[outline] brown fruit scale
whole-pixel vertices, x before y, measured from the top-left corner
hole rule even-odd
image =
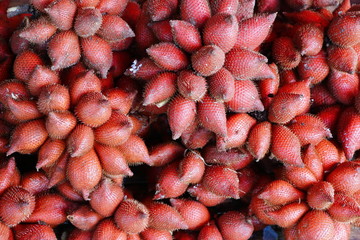
[[[2,162],[0,166],[0,237],[6,239],[27,239],[30,235],[38,239],[56,239],[55,232],[68,219],[73,228],[64,230],[70,239],[88,238],[101,239],[248,239],[267,225],[277,225],[283,228],[284,239],[350,239],[350,226],[360,226],[359,131],[360,127],[358,63],[360,36],[355,29],[360,28],[360,16],[349,1],[277,1],[199,0],[149,0],[142,2],[123,0],[30,0],[40,15],[37,19],[27,20],[18,31],[11,30],[11,50],[17,55],[13,63],[7,35],[0,29],[0,52],[6,54],[6,60],[0,59],[0,77],[7,76],[0,84],[0,104],[1,108],[0,135]],[[0,23],[20,21],[5,17],[8,2],[3,0],[0,4]],[[28,158],[39,158],[35,166],[23,167]]]

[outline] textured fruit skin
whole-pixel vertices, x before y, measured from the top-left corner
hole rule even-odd
[[[81,192],[85,200],[89,200],[89,194],[99,182],[101,178],[101,166],[98,157],[93,149],[86,154],[82,156],[78,157],[74,157],[70,158],[66,169],[67,177],[73,187],[77,190]],[[82,173],[82,178],[81,176],[82,181],[79,181],[79,173]]]
[[[48,44],[48,54],[53,64],[51,68],[52,70],[56,70],[66,68],[75,64],[78,62],[81,56],[80,51],[79,41],[78,37],[73,31],[69,30],[69,31],[60,32],[53,37]]]
[[[28,218],[34,210],[35,206],[35,196],[26,190],[18,186],[9,188],[4,192],[0,198],[1,205],[0,210],[0,218],[7,226],[12,227],[17,225]]]
[[[216,45],[206,45],[202,47],[199,50],[192,54],[191,59],[191,61],[193,69],[201,75],[207,77],[205,76],[210,76],[214,74],[222,68],[224,64],[225,59],[225,55],[223,50],[219,47]]]
[[[276,159],[286,164],[301,166],[304,164],[301,157],[301,146],[300,142],[298,138],[290,129],[285,126],[281,125],[272,125],[271,133],[272,131],[271,145],[270,152],[274,155]]]
[[[74,25],[74,29],[76,33],[79,37],[84,37],[84,38],[92,36],[97,32],[102,24],[103,20],[102,16],[99,10],[95,8],[83,8],[78,10],[75,20]]]
[[[152,228],[159,230],[173,231],[177,229],[187,229],[188,227],[184,219],[176,209],[166,204],[158,202],[151,202],[145,205],[148,208],[150,216],[149,219],[149,227]]]
[[[181,47],[181,48],[187,52],[192,53],[198,50],[202,45],[201,37],[200,33],[196,27],[190,23],[186,21],[178,20],[170,20],[170,24],[173,38],[175,43]]]
[[[152,60],[160,67],[166,70],[173,71],[179,70],[184,68],[188,65],[188,61],[187,57],[176,45],[172,43],[163,42],[152,46],[146,50],[146,51]]]
[[[114,216],[114,220],[117,227],[121,229],[127,233],[134,234],[139,233],[143,231],[148,227],[149,219],[149,211],[146,206],[141,203],[137,201],[132,199],[128,199],[121,202],[116,211]]]
[[[117,207],[122,200],[124,195],[123,190],[120,186],[116,184],[108,178],[103,178],[96,189],[91,193],[89,203],[93,210],[94,210],[101,215],[105,217],[108,217],[113,215]]]
[[[82,49],[82,54],[84,58],[84,62],[91,68],[99,72],[99,73],[102,78],[106,78],[112,63],[112,51],[110,46],[108,42],[107,42],[101,38],[94,35],[90,37],[86,38],[80,38],[80,42]]]
[[[195,119],[196,111],[196,103],[193,101],[185,98],[181,96],[177,96],[173,98],[168,107],[167,116],[168,114],[168,119],[171,131],[172,131],[172,137],[174,140],[179,138],[181,135],[194,120]]]
[[[234,47],[241,47],[246,48],[250,50],[255,50],[266,38],[271,30],[271,26],[273,23],[277,14],[273,13],[271,14],[260,14],[250,18],[243,20],[239,22],[239,29],[237,39]]]
[[[227,136],[226,121],[226,116],[225,107],[223,103],[216,102],[216,101],[209,96],[208,95],[203,98],[201,102],[198,103],[197,110],[198,118],[203,127],[204,127],[220,136]]]
[[[349,47],[354,45],[360,42],[360,36],[356,30],[354,29],[359,29],[360,27],[359,16],[355,14],[349,13],[346,14],[342,16],[336,16],[330,24],[327,33],[331,41],[335,44],[342,47]]]
[[[11,155],[12,153],[16,152],[24,154],[29,154],[35,152],[45,141],[48,135],[46,130],[45,125],[43,120],[34,120],[20,124],[14,129],[10,142],[10,148],[7,153],[7,155]]]
[[[233,15],[221,13],[212,16],[206,23],[204,27],[203,34],[203,41],[205,45],[213,44],[219,46],[225,53],[231,50],[234,46],[237,38],[238,32],[238,23],[236,17]]]
[[[221,233],[223,238],[226,240],[232,240],[239,239],[243,240],[247,239],[251,236],[254,229],[252,223],[247,221],[244,215],[239,212],[234,211],[230,211],[225,213],[219,217],[218,221],[219,229]]]

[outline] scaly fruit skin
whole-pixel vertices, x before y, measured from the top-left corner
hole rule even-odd
[[[282,227],[287,239],[348,239],[350,225],[360,225],[358,160],[359,68],[358,59],[360,55],[358,33],[351,30],[358,28],[358,7],[350,8],[350,1],[322,0],[276,1],[200,0],[150,0],[146,1],[110,0],[30,0],[39,11],[39,18],[24,21],[24,28],[16,30],[11,39],[11,49],[6,44],[8,36],[0,26],[0,67],[0,79],[14,76],[17,80],[6,80],[0,84],[0,154],[15,155],[0,167],[0,200],[6,200],[9,189],[22,188],[35,198],[35,204],[20,202],[21,208],[36,205],[30,216],[12,223],[6,215],[11,209],[9,202],[1,204],[0,231],[6,238],[27,238],[56,239],[52,227],[69,220],[74,229],[68,238],[117,239],[249,239],[253,231],[262,230],[267,224]],[[24,173],[19,154],[31,154],[37,158],[37,173]],[[17,54],[11,74],[1,72],[13,65],[10,49]],[[38,220],[48,225],[37,225]],[[12,217],[21,215],[14,211]]]

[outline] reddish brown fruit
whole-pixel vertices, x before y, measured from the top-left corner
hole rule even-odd
[[[274,40],[272,48],[272,53],[274,60],[280,68],[287,70],[290,69],[297,67],[301,60],[301,56],[299,52],[296,49],[292,40],[288,37],[279,37]]]
[[[106,14],[117,15],[121,15],[124,10],[125,9],[127,4],[130,1],[128,0],[100,0],[99,4],[95,7],[98,9],[99,9],[102,14]]]
[[[199,121],[203,127],[204,127],[220,136],[226,136],[227,134],[226,113],[224,104],[222,103],[217,102],[209,96],[207,94],[202,100],[202,101],[198,103],[197,110],[198,114],[197,114]]]
[[[20,184],[22,187],[23,188],[33,194],[36,194],[44,191],[48,189],[47,185],[48,187],[49,180],[45,174],[44,172],[40,171],[34,172],[36,171],[33,171],[22,175]]]
[[[201,202],[203,204],[208,207],[212,207],[217,205],[223,202],[228,198],[226,197],[217,195],[207,189],[202,185],[200,184],[195,184],[197,185],[190,186],[187,191],[191,196],[195,197],[197,201]]]
[[[354,197],[347,195],[339,193],[336,193],[334,203],[332,204],[328,210],[329,215],[336,221],[341,222],[347,223],[356,221],[359,219],[360,215],[360,206],[356,199]]]
[[[149,25],[156,37],[160,42],[173,42],[173,37],[171,29],[170,20],[164,20],[162,21],[149,23],[151,24]]]
[[[124,175],[128,176],[132,176],[133,174],[129,168],[125,159],[123,155],[119,149],[114,147],[107,146],[100,144],[96,143],[94,147],[98,156],[103,169],[104,173],[110,176],[120,176]]]
[[[122,19],[121,17],[114,15],[104,15],[103,18],[102,24],[100,29],[97,33],[99,36],[108,41],[113,41],[111,42],[125,40],[123,39],[134,37],[135,35],[133,31],[127,23],[127,22]]]
[[[191,0],[184,0],[180,2],[180,15],[181,19],[189,22],[198,28],[204,25],[206,22],[211,16],[211,10],[208,1],[204,0],[197,1]]]
[[[111,115],[108,121],[99,127],[94,130],[95,140],[100,143],[106,145],[113,146],[117,146],[125,143],[128,139],[131,133],[133,126],[131,119],[127,116],[117,111],[112,111]]]
[[[87,38],[82,38],[80,41],[81,46],[85,64],[89,67],[94,69],[99,72],[99,73],[102,78],[106,78],[109,70],[112,64],[112,51],[110,46],[108,42],[99,37],[95,35]]]
[[[254,159],[250,153],[243,149],[239,148],[231,149],[227,151],[223,152],[224,151],[218,151],[218,150],[215,146],[209,145],[204,148],[202,155],[204,159],[207,164],[224,165],[232,169],[237,170],[245,167],[250,164],[253,160]]]
[[[299,114],[302,105],[307,102],[307,98],[303,95],[302,94],[288,93],[279,93],[277,94],[276,94],[271,103],[269,107],[268,118],[270,122],[283,124],[288,122],[292,119],[297,115]]]
[[[78,157],[82,156],[87,153],[92,149],[94,142],[94,135],[93,130],[89,127],[85,125],[81,124],[77,124],[67,139],[67,151],[70,153],[71,157]]]
[[[10,227],[16,226],[16,225],[25,220],[30,216],[33,211],[35,207],[35,198],[33,194],[22,188],[17,186],[13,186],[8,188],[2,195],[0,198],[1,205],[0,206],[0,217],[3,222]]]
[[[274,73],[274,78],[267,78],[263,79],[258,83],[259,93],[263,104],[265,109],[268,109],[271,102],[272,102],[273,96],[275,96],[278,90],[280,82],[280,78],[277,65],[274,63],[270,64],[269,65],[270,70]]]
[[[260,97],[256,86],[254,82],[250,80],[242,80],[240,81],[235,81],[235,92],[233,98],[229,101],[225,103],[228,108],[233,112],[242,113],[256,111],[263,111],[264,107],[260,99]]]
[[[265,187],[257,197],[257,198],[261,199],[266,202],[267,205],[272,206],[289,204],[290,203],[296,201],[305,197],[304,193],[294,187],[289,183],[285,181],[281,180],[275,180]]]
[[[100,0],[75,0],[75,2],[79,9],[80,8],[91,7],[95,7],[99,4]]]
[[[313,84],[317,84],[321,82],[326,78],[330,71],[330,68],[327,62],[327,57],[324,51],[323,50],[318,53],[318,54],[311,56],[303,56],[297,68],[297,71],[301,79],[311,79],[311,83]]]
[[[348,108],[341,114],[339,119],[337,131],[337,137],[343,147],[345,154],[347,159],[350,160],[354,157],[355,152],[360,149],[360,145],[359,141],[357,137],[359,133],[360,119],[360,114],[356,112],[357,111],[353,108]]]
[[[196,113],[196,103],[181,96],[177,96],[173,98],[168,107],[167,114],[170,127],[170,128],[172,132],[172,137],[174,140],[178,139],[191,123],[194,121]]]
[[[136,90],[132,91],[127,90],[118,88],[112,88],[105,90],[103,93],[108,100],[112,109],[118,111],[123,114],[128,114],[131,109],[132,106],[136,97],[137,97],[137,92]]]
[[[152,162],[152,166],[163,166],[173,161],[174,160],[181,158],[184,154],[185,150],[181,145],[173,141],[169,141],[169,142],[162,143],[154,146],[151,150],[149,154]]]
[[[299,220],[309,209],[308,205],[306,203],[300,202],[295,202],[286,205],[277,210],[267,212],[270,218],[274,219],[276,225],[277,225],[283,228],[287,228],[295,225]]]
[[[193,230],[200,229],[206,223],[210,220],[210,214],[208,209],[202,204],[196,201],[185,199],[170,199],[170,202],[173,207],[179,212],[184,219],[187,225],[189,230]]]
[[[357,95],[359,87],[359,78],[357,74],[350,74],[332,69],[329,75],[327,84],[330,91],[336,99],[340,102],[344,104],[350,104],[354,101],[354,97]]]
[[[322,141],[315,146],[316,151],[323,165],[324,171],[328,171],[332,169],[335,165],[339,163],[340,159],[339,153],[339,149],[336,147],[334,143],[326,139],[323,139]]]
[[[235,211],[231,211],[225,213],[219,217],[217,221],[219,228],[220,231],[224,240],[245,240],[250,238],[254,230],[253,224],[249,221],[246,218],[242,213]]]
[[[163,240],[172,240],[173,238],[171,231],[155,229],[153,228],[148,228],[139,234],[140,235],[142,240],[150,240],[154,239]],[[140,237],[139,238],[140,240]]]
[[[83,95],[90,92],[101,92],[101,82],[99,78],[95,75],[93,71],[85,71],[76,75],[75,79],[71,80],[69,84],[69,89],[71,100],[72,105],[76,105],[82,95]]]
[[[27,81],[30,77],[37,65],[44,65],[44,63],[42,59],[36,54],[32,51],[30,50],[26,50],[16,56],[13,67],[15,78],[23,81]]]
[[[217,137],[216,142],[217,140],[217,146],[219,150],[224,150],[238,147],[242,146],[245,142],[249,134],[250,129],[256,124],[256,120],[247,114],[245,113],[238,113],[240,114],[236,114],[229,116],[226,123],[227,129],[227,133],[226,137]]]
[[[235,80],[233,76],[227,69],[223,68],[221,68],[221,69],[207,79],[207,81],[209,85],[209,92],[212,97],[219,102],[224,101],[222,102],[227,102],[231,100],[233,97],[235,93]]]
[[[205,45],[209,45],[213,44],[216,45],[222,49],[224,53],[229,52],[235,45],[238,34],[238,23],[236,17],[233,15],[223,13],[219,13],[212,16],[206,23],[203,30],[203,41]]]
[[[258,123],[254,126],[253,126],[248,135],[247,142],[248,140],[247,147],[247,148],[252,155],[258,160],[262,159],[269,150],[271,141],[271,123],[266,121],[260,123]]]
[[[66,221],[66,217],[69,206],[69,202],[59,195],[57,194],[46,194],[36,198],[35,208],[33,212],[28,219],[25,220],[25,222],[32,223],[38,222],[42,222],[54,227],[55,226],[61,224]]]
[[[51,70],[59,70],[73,65],[77,63],[81,56],[78,36],[74,32],[70,30],[71,31],[65,31],[57,33],[48,43],[47,51],[51,61],[52,61],[52,65]],[[65,1],[67,0],[62,0]]]
[[[19,224],[13,228],[15,239],[23,240],[28,239],[46,239],[53,240],[57,239],[54,230],[50,226],[39,224]]]
[[[91,193],[89,203],[93,210],[94,210],[102,216],[107,217],[109,217],[113,215],[116,209],[119,204],[123,199],[124,195],[122,187],[118,185],[113,182],[108,178],[104,178],[99,184],[97,188]]]
[[[339,71],[344,72],[351,74],[354,74],[357,69],[358,61],[358,55],[355,50],[351,47],[345,48],[339,47],[335,45],[330,45],[327,49],[327,58],[329,66]]]
[[[210,0],[209,2],[211,9],[211,11],[213,15],[219,13],[225,13],[235,15],[237,11],[239,3],[235,0],[227,0],[223,1],[215,0]]]
[[[293,39],[295,45],[299,48],[301,56],[302,55],[312,56],[318,54],[322,48],[324,39],[324,34],[322,30],[314,24],[304,24],[294,28],[295,29]]]
[[[300,221],[296,227],[298,234],[298,240],[313,239],[321,239],[328,240],[333,239],[335,232],[334,227],[334,223],[330,216],[326,212],[317,210],[314,210],[307,213]]]
[[[235,171],[229,168],[222,166],[210,166],[206,167],[202,182],[202,185],[210,191],[217,195],[239,199],[239,180]]]
[[[12,157],[7,161],[2,163],[2,165],[0,169],[0,194],[1,194],[8,188],[13,185],[18,185],[18,182],[17,184],[13,184],[20,181],[18,181],[17,180],[17,175],[19,175],[18,170],[17,171],[15,160],[16,159]],[[20,180],[20,176],[19,176],[19,180]]]
[[[127,240],[127,234],[123,231],[121,230],[117,227],[112,219],[108,218],[103,220],[99,223],[97,224],[93,234],[92,237],[93,240],[107,239],[112,240]]]
[[[30,0],[29,2],[38,10],[42,12],[44,12],[44,8],[46,8],[49,4],[49,3],[53,2],[50,0]]]
[[[7,240],[12,240],[13,238],[13,233],[11,229],[3,223],[0,223],[0,227],[1,237]]]
[[[169,72],[164,72],[156,75],[148,82],[146,84],[145,89],[143,94],[144,98],[143,105],[158,104],[169,99],[170,98],[175,94],[176,90],[176,80],[177,76],[175,73]]]
[[[57,1],[52,1],[44,10],[49,16],[51,20],[59,29],[64,31],[68,30],[72,27],[77,7],[74,1],[68,0],[55,0]]]
[[[19,35],[22,39],[23,38],[32,43],[38,44],[42,44],[48,40],[56,31],[57,28],[46,18],[45,17],[41,17],[38,19],[33,21],[29,24],[23,29],[21,31]]]
[[[55,84],[59,84],[60,83],[60,79],[58,73],[46,67],[41,65],[37,65],[31,75],[27,82],[27,86],[31,95],[35,96],[39,96],[40,92],[41,94],[41,89],[47,85]]]
[[[74,228],[69,235],[69,236],[68,240],[92,240],[93,232],[94,231],[87,230],[89,231],[85,231],[75,228]]]
[[[246,80],[256,78],[260,70],[262,70],[263,65],[267,62],[267,58],[263,55],[259,53],[242,48],[234,48],[226,54],[226,57],[224,67],[232,73],[236,79],[241,80]],[[272,73],[268,78],[273,76]]]
[[[46,168],[44,167],[43,169],[48,177],[49,181],[48,185],[48,189],[49,189],[58,184],[61,182],[65,181],[66,177],[66,167],[68,160],[70,157],[68,153],[66,152],[64,152],[60,157],[56,163],[52,166],[48,168]]]
[[[342,47],[349,47],[354,45],[360,42],[360,37],[358,29],[360,29],[360,20],[359,15],[352,13],[349,13],[341,15],[335,17],[331,22],[328,29],[327,34],[331,41],[335,44]]]
[[[155,76],[164,70],[159,67],[149,58],[143,58],[140,60],[134,60],[130,68],[127,69],[124,74],[132,77],[137,79],[148,80]]]
[[[45,122],[46,129],[50,137],[54,139],[65,139],[70,133],[76,125],[76,118],[71,112],[65,111],[63,112],[49,112]]]
[[[101,15],[100,11],[96,8],[80,8],[77,13],[75,20],[74,27],[74,29],[76,33],[79,37],[84,37],[84,38],[92,36],[99,30],[102,25],[103,21],[102,15]]]
[[[285,164],[300,166],[302,166],[303,162],[301,156],[301,145],[299,139],[290,129],[285,126],[281,125],[272,125],[272,130],[271,146],[270,150],[273,155],[280,161]]]
[[[173,71],[177,71],[182,69],[186,67],[189,63],[188,59],[184,52],[178,48],[175,44],[166,42],[163,42],[152,46],[146,50],[147,53],[156,64],[160,67],[166,70]]]
[[[241,47],[246,48],[250,50],[254,50],[260,46],[269,34],[272,25],[275,19],[277,14],[273,13],[274,14],[260,14],[250,18],[243,20],[239,22],[239,29],[236,42],[234,47]]]
[[[11,137],[10,142],[10,148],[7,153],[7,155],[11,155],[12,153],[17,152],[23,154],[29,154],[35,152],[46,140],[48,135],[46,130],[45,125],[43,120],[33,120],[18,125],[14,130]]]
[[[149,211],[146,206],[136,200],[132,199],[126,199],[121,202],[114,215],[114,220],[118,228],[122,229],[124,231],[129,234],[134,234],[139,233],[143,231],[148,227],[149,221]]]
[[[195,149],[204,147],[212,138],[213,137],[213,133],[205,128],[201,126],[199,126],[197,121],[193,121],[193,123],[182,133],[181,138],[182,141],[185,146],[190,149]]]
[[[135,165],[143,163],[145,163],[149,165],[152,163],[149,155],[147,147],[144,142],[141,138],[135,135],[130,135],[126,142],[118,146],[117,146],[124,156],[126,160],[129,165]]]
[[[213,221],[210,221],[210,222],[203,226],[200,231],[197,239],[200,240],[223,240],[222,236],[219,230]]]
[[[191,100],[198,101],[202,99],[205,94],[207,90],[207,86],[206,79],[203,77],[197,75],[193,72],[190,70],[184,70],[179,73],[179,74],[177,78],[177,89],[178,91],[182,96]]]
[[[98,92],[88,92],[80,97],[78,102],[74,110],[77,117],[80,121],[87,125],[91,127],[98,127],[108,121],[111,115],[112,111],[110,104],[106,97],[102,94]]]
[[[198,152],[194,151],[188,151],[185,156],[180,162],[178,172],[180,179],[182,182],[195,184],[200,182],[203,176],[205,169],[205,164],[204,160]]]
[[[196,51],[201,48],[202,44],[201,36],[200,33],[196,27],[190,23],[186,21],[178,20],[170,20],[170,24],[172,32],[172,34],[174,42],[187,52],[192,53]]]
[[[86,154],[80,157],[74,157],[70,158],[66,168],[67,177],[74,189],[82,193],[84,200],[89,200],[89,196],[90,192],[94,190],[94,187],[98,184],[100,180],[102,175],[100,162],[94,150],[92,149]]]
[[[333,186],[336,192],[340,192],[344,193],[348,195],[353,195],[360,190],[360,180],[359,180],[357,172],[359,171],[360,167],[358,163],[352,162],[346,162],[339,165],[327,176],[326,181],[330,182]]]
[[[154,228],[160,230],[172,231],[180,229],[187,229],[188,227],[184,219],[176,209],[170,206],[163,203],[157,202],[152,202],[148,204],[147,205],[147,209],[148,207],[150,217],[149,218],[149,225],[147,225],[151,228]]]
[[[224,64],[225,58],[224,52],[218,46],[214,45],[205,45],[193,54],[191,57],[192,66],[194,70],[203,76],[209,76],[214,74],[222,68]]]
[[[63,196],[67,199],[71,200],[72,201],[79,202],[83,201],[83,199],[81,195],[73,189],[73,188],[69,182],[70,181],[66,181],[56,186],[56,188],[62,196]]]
[[[50,113],[48,112],[55,111],[65,111],[69,109],[70,105],[70,97],[69,93],[68,88],[62,85],[58,84],[51,84],[53,85],[48,85],[42,88],[42,89],[38,98],[37,103],[39,111],[46,115]]]
[[[325,181],[322,181],[318,182],[312,186],[307,190],[307,202],[310,207],[317,210],[325,210],[329,208],[334,202],[334,199],[335,191],[331,183]]]
[[[173,198],[178,197],[184,193],[185,193],[188,186],[188,183],[182,181],[180,178],[178,171],[179,166],[179,162],[176,161],[171,163],[163,168],[159,174],[158,179],[156,185],[156,191],[154,196],[154,200],[157,200],[167,198]]]
[[[38,118],[40,118],[42,115],[39,111],[37,107],[36,102],[32,100],[26,101],[28,100],[22,101],[19,99],[9,96],[7,99],[7,105],[9,109],[15,118],[20,121],[27,121],[32,120]]]
[[[174,13],[178,6],[178,0],[172,0],[168,1],[160,0],[150,0],[147,4],[147,11],[152,21],[159,21],[164,20],[168,18]]]
[[[43,167],[49,167],[53,165],[64,151],[66,147],[66,145],[64,141],[60,140],[55,140],[49,139],[40,147],[38,155],[38,161],[36,165],[37,170],[38,170]]]
[[[322,139],[327,138],[331,138],[332,136],[331,132],[330,131],[319,118],[313,115],[307,114],[303,114],[305,115],[299,115],[297,116],[287,125],[292,132],[296,134],[298,137],[302,146],[309,144],[317,145]]]
[[[84,231],[91,230],[93,230],[102,218],[100,215],[95,212],[87,205],[83,205],[69,215],[67,215],[67,219],[77,228]]]

